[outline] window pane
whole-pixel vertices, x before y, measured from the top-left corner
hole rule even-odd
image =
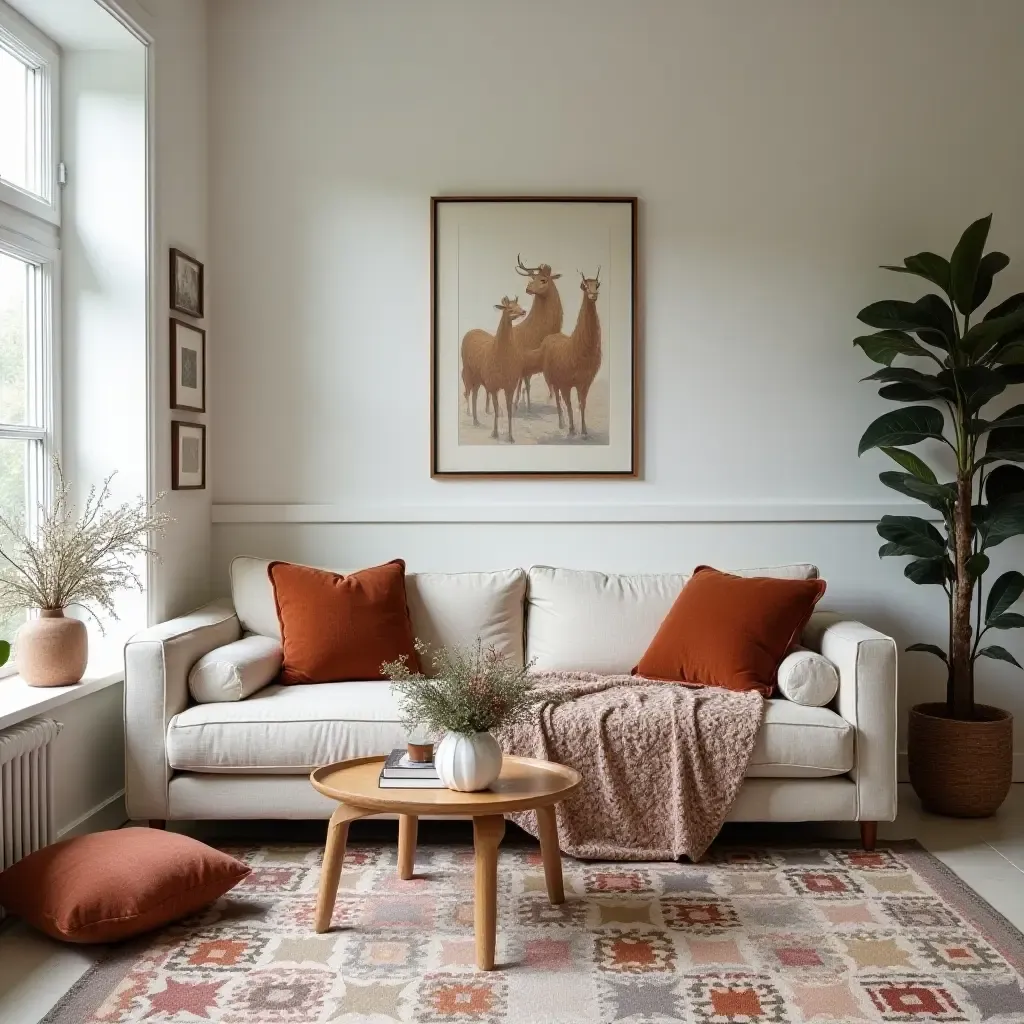
[[[31,269],[25,262],[0,252],[0,423],[26,424],[27,383],[28,299],[28,276]]]
[[[0,48],[0,178],[23,189],[34,190],[31,179],[30,156],[32,124],[30,114],[31,80],[34,72],[4,49]]]
[[[28,501],[28,472],[30,448],[39,442],[14,439],[0,439],[0,513],[16,531],[24,531]],[[13,640],[17,628],[24,620],[24,612],[18,612],[8,618],[0,618],[0,639]],[[0,528],[0,544],[7,550],[11,540],[7,531]]]

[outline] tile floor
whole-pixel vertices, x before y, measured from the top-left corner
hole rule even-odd
[[[900,786],[900,813],[897,821],[880,826],[880,839],[915,838],[947,864],[975,890],[1024,932],[1024,784],[1016,785],[996,818],[978,821],[939,818],[922,811],[909,786]],[[0,927],[0,1021],[4,1024],[35,1024],[91,964],[89,949],[62,945],[30,932],[15,921]],[[838,825],[826,834],[819,826],[764,827],[744,825],[730,826],[725,836],[738,842],[807,841],[826,838],[854,838],[857,830]],[[234,825],[199,828],[197,834],[213,841],[225,835],[238,834]],[[304,839],[312,839],[323,828],[309,823],[282,827],[275,824],[270,827],[289,829],[289,836],[299,831]],[[388,836],[394,825],[364,823]],[[261,838],[266,838],[267,824],[255,826]],[[354,826],[351,838],[358,841],[360,834]]]

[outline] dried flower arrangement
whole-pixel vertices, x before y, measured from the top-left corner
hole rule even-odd
[[[40,505],[37,537],[28,536],[0,515],[0,527],[7,536],[0,536],[0,619],[25,608],[56,610],[79,605],[93,616],[103,631],[103,623],[95,609],[117,618],[113,597],[121,590],[144,588],[136,567],[138,557],[154,553],[149,544],[149,534],[162,531],[173,518],[153,510],[164,494],[149,503],[144,498],[112,508],[106,507],[111,495],[112,473],[99,489],[91,488],[80,516],[70,500],[70,488],[57,457],[53,458],[55,497],[49,509]]]
[[[431,658],[435,675],[431,677],[410,670],[404,657],[381,665],[381,673],[391,680],[398,692],[403,724],[411,731],[422,728],[432,733],[454,733],[465,735],[488,732],[523,719],[537,703],[548,696],[538,690],[535,679],[529,675],[533,661],[521,667],[513,664],[507,656],[492,647],[485,648],[479,639],[473,647],[445,646],[435,649],[418,640],[414,646],[423,659]]]

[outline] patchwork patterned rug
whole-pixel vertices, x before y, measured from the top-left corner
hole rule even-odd
[[[542,1024],[687,1021],[699,1024],[776,1024],[817,1021],[950,1022],[1024,1022],[1024,937],[931,856],[910,843],[870,853],[852,849],[715,849],[704,863],[611,864],[565,861],[566,904],[549,906],[537,849],[512,846],[502,849],[499,866],[497,972],[480,973],[473,966],[473,852],[468,847],[420,847],[413,881],[398,880],[394,845],[354,846],[348,850],[331,933],[315,935],[313,918],[321,854],[319,848],[270,846],[229,850],[254,867],[246,881],[207,911],[131,946],[121,948],[86,975],[45,1020],[51,1024],[218,1021],[227,1024],[297,1024],[393,1021]]]

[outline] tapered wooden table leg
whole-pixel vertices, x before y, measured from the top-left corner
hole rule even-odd
[[[339,804],[329,822],[324,858],[321,873],[315,917],[315,929],[319,934],[329,930],[341,874],[346,849],[347,837],[350,822],[366,816],[374,812]]]
[[[494,968],[496,932],[497,862],[499,845],[504,835],[505,823],[502,815],[474,816],[475,872],[475,904],[474,911],[476,962],[478,969],[490,971]]]
[[[407,880],[413,878],[418,825],[418,819],[415,815],[401,814],[399,818],[398,857],[398,871],[400,879]]]
[[[564,903],[564,893],[562,868],[554,806],[546,806],[537,809],[538,830],[547,891],[550,903],[554,905]]]

